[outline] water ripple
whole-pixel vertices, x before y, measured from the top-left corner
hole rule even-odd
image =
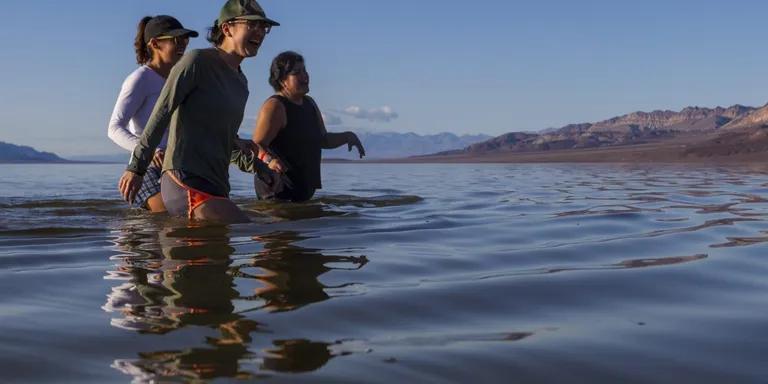
[[[441,165],[324,164],[324,189],[309,203],[283,204],[255,201],[248,175],[232,174],[233,199],[253,218],[254,223],[215,227],[127,209],[113,188],[122,166],[97,166],[71,180],[44,167],[9,167],[15,187],[0,197],[0,364],[7,369],[0,377],[22,382],[203,381],[222,379],[335,382],[344,381],[497,381],[512,378],[525,382],[582,381],[757,382],[766,375],[761,340],[766,338],[768,249],[768,173],[763,166],[735,167],[600,165]]]

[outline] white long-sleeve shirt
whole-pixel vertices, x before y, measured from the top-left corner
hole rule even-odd
[[[165,82],[164,78],[147,66],[141,66],[131,73],[124,81],[110,120],[108,128],[108,137],[118,145],[128,151],[133,152],[147,123]],[[167,143],[167,131],[158,147],[165,150]]]

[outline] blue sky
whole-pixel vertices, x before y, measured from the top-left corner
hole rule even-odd
[[[680,1],[541,0],[533,2],[502,1],[402,0],[378,1],[350,0],[262,0],[267,15],[283,23],[269,35],[257,57],[244,62],[243,69],[249,79],[251,94],[245,115],[253,119],[262,101],[272,93],[266,81],[269,62],[280,51],[291,49],[304,53],[311,76],[311,93],[327,115],[338,117],[342,124],[330,128],[426,133],[440,132],[501,134],[512,131],[533,131],[577,122],[596,121],[637,110],[680,109],[686,106],[764,105],[768,99],[767,50],[764,46],[768,1]],[[221,0],[18,1],[0,3],[2,48],[0,64],[0,141],[22,144],[64,155],[119,153],[120,149],[106,138],[106,126],[122,80],[136,67],[131,44],[138,19],[145,14],[171,14],[202,34],[217,16]],[[191,41],[191,49],[209,46],[202,36]],[[379,109],[370,120],[364,113]]]

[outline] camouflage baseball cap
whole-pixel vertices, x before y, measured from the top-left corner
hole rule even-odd
[[[228,0],[222,8],[217,23],[222,24],[234,19],[245,20],[260,20],[268,23],[273,26],[279,26],[279,23],[266,17],[264,10],[255,0]]]

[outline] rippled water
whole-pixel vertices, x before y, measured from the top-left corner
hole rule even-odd
[[[324,164],[324,189],[317,199],[305,204],[269,204],[252,201],[248,176],[233,174],[233,195],[255,220],[253,224],[219,227],[190,225],[185,221],[128,210],[117,198],[115,183],[122,165],[0,165],[0,367],[0,382],[123,382],[254,379],[268,378],[271,382],[765,382],[768,377],[768,258],[768,167],[743,167],[564,165],[422,165]]]

